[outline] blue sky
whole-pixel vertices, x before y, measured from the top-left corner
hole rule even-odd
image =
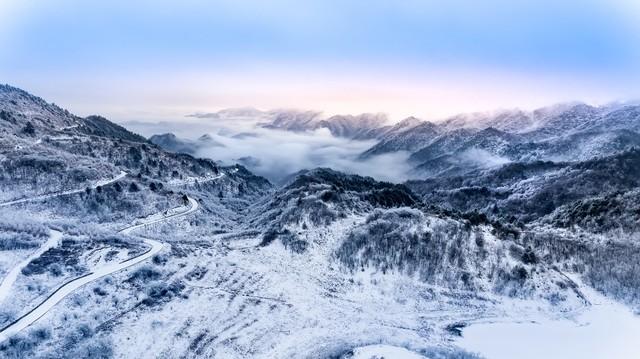
[[[411,113],[425,117],[438,117],[459,112],[506,107],[533,107],[552,102],[579,100],[597,103],[640,98],[640,7],[630,0],[448,1],[342,1],[328,0],[297,1],[285,0],[263,1],[71,1],[4,0],[0,5],[0,79],[51,99],[82,114],[98,112],[119,120],[175,117],[190,112],[240,106],[309,108],[331,112],[383,111],[400,118]]]

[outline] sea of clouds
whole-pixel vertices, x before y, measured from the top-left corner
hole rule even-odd
[[[366,160],[357,157],[376,143],[375,141],[352,140],[333,136],[328,130],[322,129],[306,132],[293,132],[263,128],[259,126],[259,122],[249,119],[189,118],[183,121],[151,123],[131,122],[123,124],[128,128],[146,136],[170,132],[185,140],[195,141],[198,145],[194,156],[208,158],[230,165],[240,163],[256,174],[261,175],[276,183],[280,182],[291,174],[304,169],[327,167],[340,171],[372,177],[380,181],[401,182],[409,178],[411,167],[407,161],[409,153],[401,152],[382,155]],[[212,141],[196,141],[205,134],[210,136]]]

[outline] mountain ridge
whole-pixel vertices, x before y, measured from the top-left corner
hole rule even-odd
[[[438,358],[479,358],[458,348],[456,340],[463,328],[484,319],[571,318],[592,306],[584,288],[590,286],[637,309],[640,289],[637,198],[640,190],[640,160],[633,107],[614,115],[616,129],[601,130],[602,118],[579,119],[581,113],[592,114],[590,109],[579,109],[564,117],[575,119],[543,142],[530,142],[526,133],[512,133],[491,126],[450,130],[412,118],[380,131],[380,151],[401,147],[420,154],[413,162],[430,165],[431,175],[397,184],[323,167],[291,173],[277,186],[239,165],[223,166],[217,161],[162,149],[162,140],[183,144],[175,135],[167,134],[149,142],[101,117],[82,119],[22,92],[0,87],[0,203],[9,203],[0,209],[0,252],[16,258],[46,241],[50,228],[64,234],[58,244],[39,255],[18,275],[0,314],[0,328],[16,320],[68,282],[103,268],[139,259],[129,270],[117,271],[76,290],[37,320],[37,325],[0,343],[0,357],[76,357],[209,356],[236,358],[343,357],[374,340],[410,347]],[[547,153],[564,153],[569,160],[547,159]],[[11,263],[0,261],[0,273],[9,272]],[[307,126],[307,115],[288,123]],[[140,239],[120,229],[138,228]],[[144,256],[151,242],[155,255]],[[584,147],[594,150],[579,157]],[[588,124],[574,131],[576,123]]]

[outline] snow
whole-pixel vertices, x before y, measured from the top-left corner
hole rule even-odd
[[[267,247],[247,248],[239,250],[228,250],[222,241],[215,241],[193,252],[193,257],[184,260],[185,268],[175,269],[187,274],[196,266],[209,269],[203,277],[186,280],[188,300],[175,300],[152,313],[136,314],[121,319],[125,323],[114,336],[114,356],[123,358],[145,356],[181,357],[185,352],[193,353],[194,349],[189,347],[191,340],[204,333],[205,337],[197,348],[199,357],[255,358],[326,357],[330,354],[373,343],[385,343],[399,347],[424,348],[424,339],[420,335],[421,321],[415,313],[435,313],[437,303],[414,302],[417,289],[411,288],[396,296],[396,277],[389,278],[384,289],[375,290],[370,282],[363,283],[364,287],[349,283],[350,274],[327,269],[327,259],[343,231],[358,219],[351,217],[331,225],[322,236],[330,243],[313,247],[304,255],[292,254],[277,241]],[[404,278],[404,282],[411,286],[415,281]],[[403,304],[397,303],[400,296],[408,301]],[[135,337],[135,346],[127,339]],[[170,244],[178,246],[178,238]],[[313,231],[310,235],[321,234]]]
[[[141,223],[130,226],[119,231],[119,233],[128,234],[134,230],[143,227],[166,220],[172,218],[184,216],[197,211],[199,207],[199,203],[195,199],[188,197],[189,206],[179,207],[170,211],[165,214],[161,215],[158,214],[147,217],[146,219],[141,221]]]
[[[474,324],[463,330],[463,338],[456,343],[468,350],[480,353],[490,359],[510,359],[514,358],[525,359],[572,359],[640,358],[640,346],[636,345],[640,329],[640,317],[621,304],[606,298],[591,288],[581,284],[580,288],[592,305],[587,307],[573,318],[555,320],[544,317],[533,318],[529,321],[511,321]]]
[[[442,269],[425,278],[415,272],[365,265],[346,268],[336,254],[355,229],[366,231],[367,216],[373,208],[347,193],[340,193],[345,207],[330,201],[321,207],[340,214],[331,224],[311,224],[318,213],[293,203],[299,198],[314,200],[323,192],[312,185],[285,193],[282,200],[272,200],[282,194],[244,172],[234,176],[238,169],[220,168],[212,163],[201,164],[153,148],[72,131],[82,120],[31,99],[32,105],[7,101],[10,110],[19,110],[33,121],[42,137],[9,135],[0,162],[31,155],[41,161],[57,155],[66,170],[34,171],[6,176],[0,207],[80,192],[122,179],[126,173],[91,183],[74,179],[99,179],[124,169],[139,170],[138,165],[127,167],[127,149],[140,150],[144,158],[163,164],[161,172],[150,171],[137,184],[159,181],[172,191],[121,192],[93,209],[71,207],[85,198],[76,198],[68,205],[42,203],[17,209],[13,217],[36,216],[65,232],[75,243],[58,258],[77,260],[78,266],[55,263],[43,273],[23,274],[22,269],[60,241],[61,232],[51,232],[47,242],[44,222],[34,243],[43,243],[40,249],[11,248],[0,253],[0,319],[4,324],[18,319],[0,332],[0,341],[26,328],[23,339],[33,337],[28,332],[39,327],[51,334],[29,349],[24,345],[22,356],[71,357],[74,345],[113,349],[113,357],[314,358],[318,357],[371,358],[421,358],[468,357],[438,354],[458,352],[458,345],[491,358],[640,358],[638,350],[631,346],[640,330],[638,318],[623,306],[607,300],[588,287],[570,285],[578,279],[565,278],[561,270],[582,270],[579,256],[550,264],[542,246],[539,263],[525,263],[520,253],[529,235],[543,228],[537,224],[522,231],[523,237],[512,239],[493,235],[493,227],[472,225],[473,235],[468,241],[442,241],[441,251],[461,260],[444,262]],[[577,108],[565,124],[559,116],[568,108],[534,118],[518,111],[485,116],[484,124],[515,132],[531,130],[537,120],[550,120],[548,129],[533,134],[535,142],[560,135],[527,153],[528,158],[591,156],[617,149],[615,133],[566,137],[574,131],[575,114],[588,113]],[[496,155],[508,151],[521,136],[503,136],[493,130],[454,133],[435,125],[409,119],[387,131],[378,150],[421,147],[440,138],[444,142],[443,153],[460,150],[459,143],[467,141]],[[582,173],[565,166],[543,166],[538,175],[508,178],[491,188],[510,195],[508,201],[526,200],[537,195],[542,187]],[[409,236],[444,233],[454,219],[444,214],[411,222],[400,215],[410,213],[403,209],[395,224]],[[301,254],[286,248],[282,239],[262,246],[264,231],[281,227],[309,246]],[[519,267],[527,270],[527,280],[496,283],[493,274]],[[578,241],[606,248],[611,235],[584,234]],[[336,118],[330,129],[344,135],[353,130],[352,118]],[[329,166],[359,172],[363,167],[334,160]],[[92,339],[76,344],[77,328],[90,329]],[[489,156],[477,149],[461,152],[466,160]],[[401,171],[369,162],[362,166],[385,169],[396,180]],[[578,234],[557,228],[557,238],[578,238]],[[110,236],[115,232],[150,237],[128,242],[126,236]],[[381,248],[375,254],[401,255],[399,248]],[[273,116],[253,110],[241,110],[239,116]],[[459,285],[458,274],[471,275],[471,285]],[[343,149],[362,151],[361,146],[339,141]],[[179,172],[180,179],[167,180],[166,168]],[[197,211],[202,204],[204,210],[189,221],[177,219]],[[184,192],[202,200],[184,197],[187,203],[175,203]],[[294,221],[279,213],[301,211]],[[256,153],[276,150],[258,143]],[[468,117],[450,125],[463,126],[475,118]],[[143,281],[135,275],[147,271],[154,275]],[[70,181],[64,171],[81,170]],[[158,296],[156,291],[170,288],[176,291]],[[107,198],[91,191],[89,200]],[[317,148],[315,155],[326,156],[326,148]],[[220,185],[195,185],[220,179]],[[303,126],[292,113],[291,125]],[[135,266],[145,265],[141,272],[130,273]],[[455,329],[466,326],[459,340]],[[219,148],[210,155],[219,159]],[[394,239],[387,230],[381,236]],[[253,183],[262,188],[252,193]],[[333,188],[325,182],[318,188]],[[226,116],[219,112],[216,123]]]
[[[3,279],[0,285],[0,304],[6,299],[10,292],[12,287],[21,271],[33,260],[39,257],[49,249],[57,246],[62,236],[62,233],[58,231],[52,230],[50,233],[49,239],[35,252],[12,268]]]
[[[355,359],[425,359],[426,357],[410,351],[404,348],[386,345],[371,345],[362,347],[354,349],[352,358]]]
[[[164,244],[158,241],[146,237],[141,239],[151,248],[142,254],[120,262],[107,264],[102,262],[100,266],[93,268],[92,272],[86,275],[73,279],[57,289],[46,299],[40,304],[26,314],[3,329],[0,333],[0,342],[1,342],[30,326],[52,309],[56,305],[66,297],[78,289],[96,280],[142,262],[150,258],[159,252],[164,248]],[[143,227],[150,224],[181,216],[185,216],[198,210],[199,206],[198,202],[192,198],[188,197],[190,207],[185,211],[170,214],[128,227],[119,231],[119,233],[127,234],[135,229]],[[7,286],[9,289],[15,280],[19,271],[12,275],[13,271],[8,276]],[[25,267],[36,256],[29,258],[23,262]],[[45,245],[50,247],[57,243],[52,240]],[[36,252],[38,256],[49,248]],[[60,231],[56,233],[57,240],[61,236]],[[3,281],[2,289],[4,290],[5,285]]]
[[[0,203],[0,207],[3,207],[23,203],[28,202],[39,201],[54,197],[73,194],[78,193],[85,191],[84,186],[83,188],[65,191],[57,192],[52,193],[39,196],[25,198],[8,202]],[[121,171],[118,175],[112,178],[108,179],[100,180],[93,183],[88,187],[95,188],[99,186],[104,186],[115,182],[123,178],[127,175],[127,172]]]
[[[167,183],[172,186],[189,185],[193,184],[197,182],[201,183],[216,180],[225,176],[225,173],[221,173],[216,175],[201,176],[203,177],[187,176],[182,179],[173,179],[168,181]]]
[[[145,243],[151,247],[151,249],[139,256],[135,257],[123,262],[110,264],[97,268],[89,274],[75,279],[71,281],[59,288],[42,303],[32,310],[4,329],[0,334],[0,342],[1,342],[31,325],[43,316],[57,304],[74,291],[93,281],[144,261],[159,252],[165,246],[157,241],[149,239],[143,239]]]

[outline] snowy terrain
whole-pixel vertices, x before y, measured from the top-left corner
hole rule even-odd
[[[0,285],[0,304],[4,301],[9,294],[12,287],[16,280],[18,275],[30,262],[39,257],[45,252],[51,248],[57,246],[61,238],[62,233],[58,231],[52,230],[47,241],[28,257],[14,266],[5,274],[1,284]]]
[[[506,359],[517,357],[525,359],[544,358],[554,359],[569,358],[633,358],[640,357],[640,347],[633,344],[640,332],[640,317],[628,308],[607,298],[582,284],[581,289],[589,300],[591,306],[577,312],[570,318],[555,321],[545,317],[520,318],[516,321],[502,321],[473,324],[465,330],[465,334],[458,343],[469,350],[482,353],[489,358]]]
[[[598,108],[567,106],[527,113],[518,111],[460,116],[435,125],[412,118],[394,126],[378,115],[324,118],[315,113],[268,113],[250,109],[198,115],[202,119],[260,119],[263,127],[306,133],[323,128],[340,137],[378,141],[361,159],[393,151],[413,151],[413,162],[431,174],[405,183],[391,183],[325,168],[281,173],[282,184],[276,185],[237,164],[229,165],[160,147],[179,140],[168,135],[156,145],[99,116],[81,118],[14,87],[0,86],[0,288],[0,357],[15,358],[430,358],[631,358],[639,355],[633,339],[640,330],[640,244],[638,207],[640,152],[634,148],[638,120],[633,108]]]

